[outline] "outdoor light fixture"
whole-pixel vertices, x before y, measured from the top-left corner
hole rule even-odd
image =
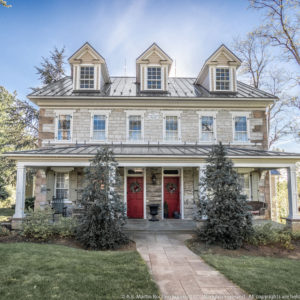
[[[156,185],[157,179],[155,174],[153,173],[151,178],[153,186],[154,185]]]

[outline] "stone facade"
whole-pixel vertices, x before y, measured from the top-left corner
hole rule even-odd
[[[250,143],[241,143],[237,145],[233,140],[233,118],[230,110],[218,109],[216,116],[216,126],[217,142],[221,141],[225,144],[231,143],[239,147],[243,147],[261,149],[266,149],[267,145],[267,129],[265,112],[256,110],[250,112],[249,119]],[[126,130],[126,111],[134,110],[134,108],[103,108],[103,110],[111,110],[108,119],[108,135],[107,142],[126,142],[127,137]],[[73,109],[73,116],[72,121],[73,125],[72,138],[72,142],[85,143],[94,142],[90,139],[91,133],[91,117],[92,109],[81,108]],[[150,142],[152,143],[163,142],[163,114],[161,109],[145,109],[147,110],[140,110],[144,112],[144,142]],[[199,136],[199,116],[196,111],[202,112],[206,110],[182,109],[180,114],[181,140],[182,143],[200,143]],[[48,146],[48,142],[55,143],[55,128],[56,112],[57,110],[48,108],[40,110],[40,139]],[[64,144],[68,144],[67,140]]]

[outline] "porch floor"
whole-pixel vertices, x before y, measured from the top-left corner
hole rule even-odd
[[[146,232],[155,233],[153,232],[168,233],[176,232],[181,233],[194,233],[197,228],[197,223],[193,220],[171,219],[167,219],[161,220],[154,222],[152,222],[146,219],[127,219],[126,223],[124,227],[124,231],[129,232]],[[267,223],[271,223],[275,227],[284,227],[285,225],[277,223],[273,221],[264,219],[256,219],[254,216],[253,221],[253,225],[263,225]]]
[[[190,233],[196,230],[196,222],[192,220],[171,219],[167,219],[153,222],[146,219],[128,219],[124,228],[125,231],[133,231],[137,232],[141,231],[158,232],[156,231],[163,232],[170,232],[175,231],[185,233]]]

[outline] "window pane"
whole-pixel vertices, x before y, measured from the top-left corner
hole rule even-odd
[[[245,116],[241,116],[239,117],[235,117],[235,140],[240,141],[246,141],[248,140],[247,131],[247,119]]]
[[[94,88],[94,67],[92,66],[82,66],[80,69],[80,88],[89,89]]]
[[[58,122],[58,140],[70,140],[71,138],[71,130],[70,132],[71,124],[71,116],[69,115],[59,115]]]
[[[68,199],[69,181],[69,174],[67,173],[56,173],[56,197],[60,199]]]
[[[247,200],[251,200],[250,197],[250,184],[249,175],[248,173],[246,174],[239,174],[239,181],[242,188],[242,194],[244,194],[247,198]]]
[[[229,90],[230,88],[230,77],[229,68],[216,68],[216,90]]]
[[[147,85],[148,89],[161,89],[161,68],[159,67],[148,67],[147,70]]]
[[[176,116],[166,116],[166,130],[165,134],[166,140],[171,141],[177,141],[178,139],[178,117]]]
[[[96,140],[105,140],[106,138],[106,116],[104,115],[94,115],[93,126],[94,126],[93,133],[93,139]]]
[[[141,124],[141,116],[130,116],[129,119],[129,139],[132,140],[141,140],[141,129],[142,131]]]

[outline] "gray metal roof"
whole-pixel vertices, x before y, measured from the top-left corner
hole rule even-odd
[[[170,77],[168,80],[168,92],[149,92],[140,91],[140,85],[136,83],[136,77],[110,77],[111,83],[106,84],[101,91],[74,91],[71,77],[68,76],[52,84],[50,84],[30,94],[28,97],[80,97],[84,96],[95,97],[157,97],[204,98],[259,98],[274,99],[275,96],[238,81],[237,84],[237,93],[219,93],[221,92],[213,93],[208,91],[200,85],[194,85],[196,78],[188,78]]]
[[[198,145],[194,144],[176,145],[148,144],[108,144],[104,146],[111,148],[116,156],[180,156],[184,157],[184,156],[207,157],[212,148],[212,145]],[[28,150],[4,153],[9,156],[69,156],[94,156],[99,148],[103,147],[103,145],[83,144],[85,145],[80,144],[72,146],[60,146],[46,147],[34,150]],[[259,150],[244,148],[238,148],[226,146],[228,157],[278,157],[284,158],[295,157],[295,156],[300,158],[300,153],[293,153]]]

